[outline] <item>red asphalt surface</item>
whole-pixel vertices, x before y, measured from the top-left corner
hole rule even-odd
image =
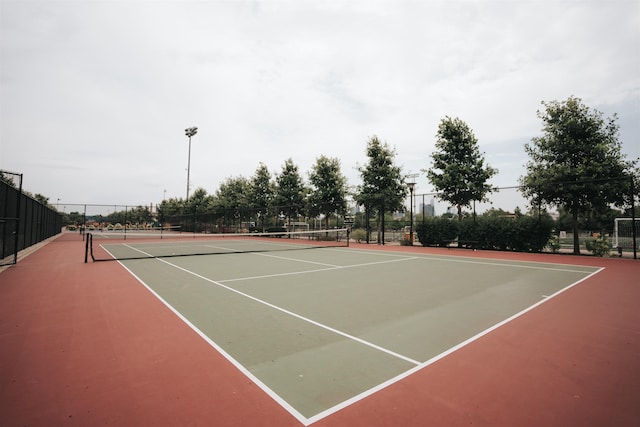
[[[78,234],[63,234],[0,273],[0,426],[298,426],[302,425],[193,331],[116,262],[83,264],[84,246]],[[542,254],[528,254],[383,246],[388,250],[600,266],[605,270],[411,376],[312,424],[318,427],[355,426],[640,426],[640,260]]]

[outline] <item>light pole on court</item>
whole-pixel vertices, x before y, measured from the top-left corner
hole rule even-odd
[[[414,240],[413,239],[413,198],[414,188],[416,183],[414,182],[409,182],[408,184],[410,191],[410,235],[409,237],[410,245],[413,245]]]
[[[418,174],[410,174],[406,177],[410,180],[407,182],[410,192],[410,232],[409,237],[410,245],[413,245],[414,240],[413,239],[413,197],[415,185],[416,185],[415,178],[419,176]]]
[[[198,128],[196,127],[190,127],[185,129],[185,133],[188,137],[189,143],[188,159],[187,178],[186,200],[188,201],[189,196],[190,178],[190,167],[191,145],[191,137],[195,135],[197,132]]]

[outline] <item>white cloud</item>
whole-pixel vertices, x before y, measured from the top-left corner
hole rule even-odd
[[[186,183],[187,141],[183,129],[193,125],[201,129],[192,142],[191,182],[212,192],[227,176],[251,176],[261,161],[276,173],[290,156],[304,174],[321,154],[339,158],[352,185],[359,183],[355,165],[364,163],[366,140],[374,134],[397,148],[398,160],[406,172],[427,168],[438,123],[446,115],[459,117],[472,127],[489,162],[501,170],[500,182],[514,183],[524,160],[522,144],[540,132],[536,111],[544,100],[561,100],[573,95],[582,97],[588,106],[620,113],[626,152],[637,158],[640,87],[640,7],[636,1],[478,1],[310,1],[207,2],[1,1],[0,168],[24,172],[26,188],[54,199],[140,204],[166,196],[184,197]],[[418,188],[430,187],[422,176]]]

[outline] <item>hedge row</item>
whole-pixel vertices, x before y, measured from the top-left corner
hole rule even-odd
[[[482,217],[467,218],[460,222],[455,219],[441,217],[429,219],[417,225],[416,234],[422,246],[446,246],[456,242],[459,246],[483,249],[539,252],[544,249],[552,235],[554,223],[550,217],[542,217],[522,216],[514,218],[492,216]]]

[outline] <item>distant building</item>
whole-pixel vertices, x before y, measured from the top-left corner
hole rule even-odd
[[[423,216],[423,212],[425,217],[435,217],[435,208],[433,200],[431,202],[426,204],[422,203],[419,204],[419,211],[415,213],[419,216]]]

